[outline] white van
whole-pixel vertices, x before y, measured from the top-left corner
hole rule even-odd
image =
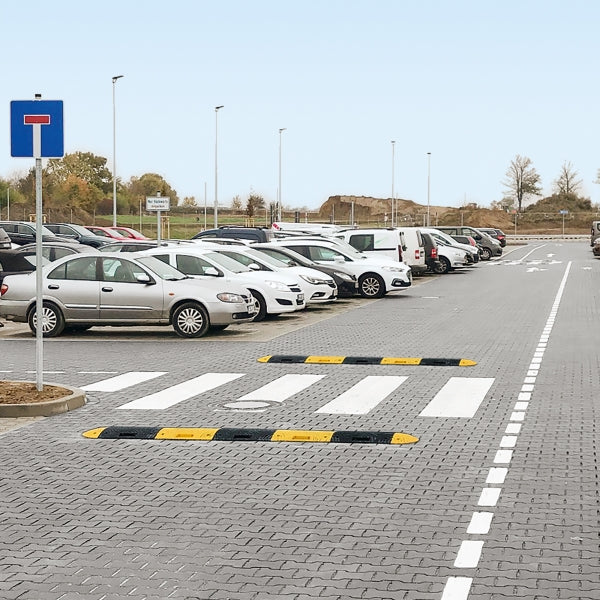
[[[403,228],[396,227],[392,228],[353,229],[334,234],[334,236],[343,239],[358,250],[368,255],[381,256],[387,256],[404,263],[411,268],[412,274],[417,275],[424,274],[427,270],[425,258],[425,244],[419,230],[415,228]]]

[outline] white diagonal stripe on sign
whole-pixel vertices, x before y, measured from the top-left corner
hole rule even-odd
[[[243,376],[245,374],[231,373],[207,373],[203,375],[165,389],[161,391],[138,399],[118,407],[120,409],[135,409],[160,410],[168,408],[182,401],[198,395],[206,391],[213,389]]]
[[[324,377],[326,375],[313,375],[289,374],[281,377],[239,398],[240,401],[253,400],[258,400],[278,402],[282,402],[297,393],[310,386]]]
[[[129,372],[120,375],[99,381],[95,383],[84,386],[81,389],[85,391],[93,391],[112,392],[121,390],[143,382],[148,381],[163,375],[167,372]]]
[[[452,377],[441,389],[418,416],[425,417],[472,418],[475,414],[494,381],[494,378],[474,378]]]
[[[334,414],[366,414],[374,408],[398,387],[409,378],[406,376],[367,376],[348,390],[316,411],[317,413]]]

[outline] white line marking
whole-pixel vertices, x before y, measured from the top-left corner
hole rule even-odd
[[[474,512],[472,516],[471,521],[467,529],[467,534],[476,535],[483,534],[487,534],[489,531],[494,513],[488,512]]]
[[[468,596],[473,579],[464,577],[449,577],[446,584],[442,595],[441,600],[466,600]]]
[[[494,378],[472,378],[452,377],[442,388],[418,416],[425,417],[447,417],[472,418],[492,385]]]
[[[281,402],[301,391],[323,378],[326,375],[313,375],[289,374],[281,377],[239,398],[238,401],[266,401]]]
[[[511,462],[513,451],[511,450],[497,450],[493,463],[498,464],[507,464]]]
[[[473,568],[477,567],[481,554],[484,542],[482,541],[462,541],[461,545],[454,563],[454,566],[460,568]]]
[[[165,409],[182,401],[198,395],[232,381],[243,376],[245,374],[231,373],[207,373],[203,375],[165,389],[161,391],[138,399],[118,407],[120,409],[136,409],[159,410]]]
[[[366,414],[375,407],[388,396],[398,387],[407,380],[408,376],[367,376],[351,388],[316,411],[316,413],[335,414]]]
[[[498,500],[501,492],[501,488],[483,488],[478,502],[478,506],[496,506]]]
[[[511,421],[523,421],[525,417],[525,412],[512,412],[510,418]]]
[[[506,425],[505,433],[507,434],[511,434],[516,435],[520,433],[522,426],[520,423],[510,423]]]
[[[504,435],[502,438],[500,444],[499,444],[501,448],[514,448],[516,444],[518,437],[513,435],[509,436]]]
[[[520,401],[522,402],[516,402],[514,408],[514,410],[519,411],[523,411],[527,410],[528,406],[529,406],[529,402],[524,402]]]
[[[492,467],[489,471],[486,480],[486,484],[503,484],[506,476],[508,472],[508,469],[503,467]]]
[[[166,372],[130,372],[81,387],[81,389],[85,391],[93,391],[112,392],[127,388],[140,383],[145,382],[166,374]]]

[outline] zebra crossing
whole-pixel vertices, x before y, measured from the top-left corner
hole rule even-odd
[[[450,377],[421,411],[418,416],[437,418],[473,418],[494,383],[495,378],[459,377]],[[314,413],[337,415],[365,415],[375,410],[409,380],[410,376],[367,376],[318,408]],[[141,396],[116,408],[120,410],[164,410],[244,377],[246,373],[218,373],[214,372],[201,375],[177,384],[165,387],[148,395]],[[296,395],[323,380],[328,375],[306,374],[285,374],[223,405],[223,409],[263,411],[275,405],[281,405]],[[81,387],[86,392],[116,392],[132,388],[141,383],[159,379],[169,373],[162,371],[132,371],[107,377]]]

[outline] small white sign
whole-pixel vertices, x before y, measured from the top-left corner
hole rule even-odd
[[[156,196],[158,197],[146,197],[146,211],[170,211],[170,198],[168,197]]]

